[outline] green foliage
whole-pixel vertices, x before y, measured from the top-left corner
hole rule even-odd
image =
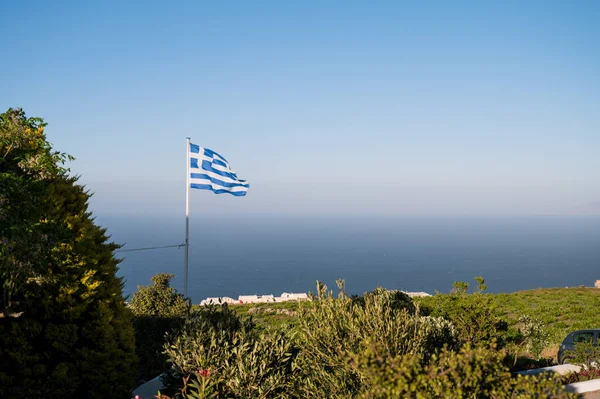
[[[468,290],[469,286],[469,283],[461,281],[458,281],[453,283],[453,293],[458,294],[466,294]]]
[[[413,314],[416,310],[414,302],[410,296],[403,292],[398,290],[388,290],[381,287],[377,287],[376,289],[370,292],[365,293],[363,299],[363,303],[369,301],[373,299],[372,297],[379,296],[383,297],[382,299],[392,308],[398,310],[404,309],[409,313]]]
[[[482,278],[478,278],[479,291],[472,294],[467,294],[468,282],[454,282],[455,291],[448,295],[440,294],[420,299],[420,303],[425,313],[448,320],[455,326],[460,341],[471,346],[487,346],[496,345],[500,348],[506,343],[508,324],[500,315],[492,295],[481,292],[485,285]]]
[[[351,357],[360,357],[371,345],[376,345],[382,357],[389,357],[403,355],[413,355],[423,360],[440,350],[443,345],[455,347],[457,343],[453,328],[450,323],[409,313],[406,306],[397,306],[396,295],[379,292],[373,295],[366,295],[363,302],[354,300],[345,295],[343,284],[340,280],[337,287],[341,290],[336,298],[322,283],[317,285],[317,300],[309,304],[302,304],[297,323],[297,340],[300,351],[296,364],[299,381],[297,388],[298,396],[304,398],[344,398],[353,396],[369,385],[369,381],[354,364],[347,360]]]
[[[590,341],[577,342],[573,351],[567,351],[565,357],[570,359],[570,363],[579,365],[583,368],[578,372],[573,372],[566,374],[563,378],[563,383],[571,383],[585,381],[600,378],[600,367],[598,363],[600,360],[600,347],[596,346]]]
[[[67,157],[52,150],[43,133],[43,121],[35,118],[27,119],[21,110],[11,110],[0,116],[0,150],[4,156],[0,162],[0,202],[11,210],[0,215],[0,238],[2,245],[0,256],[0,271],[2,278],[3,316],[0,321],[0,398],[129,397],[135,365],[134,338],[130,312],[126,309],[122,293],[122,280],[116,277],[118,262],[113,255],[117,245],[108,241],[105,230],[95,225],[87,207],[89,195],[60,165]]]
[[[550,334],[547,329],[547,327],[543,321],[537,318],[525,315],[518,318],[521,325],[521,332],[526,350],[536,358],[539,358],[544,348],[546,348],[550,343]]]
[[[487,288],[487,286],[483,277],[482,276],[479,276],[475,277],[475,279],[478,284],[478,286],[477,291],[480,293],[484,292]]]
[[[27,118],[24,111],[19,108],[15,109],[9,108],[6,112],[0,115],[0,173],[7,173],[30,176],[37,179],[47,179],[64,174],[69,170],[62,167],[66,160],[73,160],[72,156],[52,150],[51,144],[46,140],[44,129],[47,124],[40,118]]]
[[[546,357],[555,356],[559,344],[571,331],[591,328],[595,328],[598,323],[598,315],[596,310],[600,305],[600,290],[593,288],[549,288],[530,290],[499,294],[485,294],[497,318],[508,323],[508,330],[500,333],[501,338],[516,351],[529,348],[535,352],[527,355],[536,358],[538,349],[528,345],[522,333],[523,324],[519,319],[524,316],[534,315],[538,323],[543,323],[543,335],[548,336],[540,341],[547,342],[540,355]],[[439,307],[439,303],[452,302],[449,298],[456,294],[438,294],[432,297],[416,299],[417,303],[421,305],[423,313],[440,314],[435,308]],[[526,359],[514,359],[520,363]],[[541,359],[543,364],[547,363],[546,359]]]
[[[39,118],[27,118],[21,109],[10,109],[0,116],[0,253],[1,307],[4,317],[20,314],[18,301],[14,297],[26,294],[25,285],[29,279],[38,277],[45,267],[45,256],[52,246],[53,230],[43,219],[42,202],[52,191],[51,179],[65,175],[66,169],[59,166],[70,156],[53,151],[44,134],[45,123]]]
[[[583,368],[588,370],[593,369],[600,370],[598,363],[600,360],[600,348],[589,341],[576,343],[573,351],[566,351],[566,357],[570,359],[572,364],[580,364]]]
[[[509,326],[515,329],[520,327],[519,318],[523,315],[533,315],[547,326],[547,330],[550,336],[549,350],[551,346],[555,350],[568,333],[575,330],[593,328],[597,327],[598,323],[597,310],[600,306],[600,290],[592,288],[550,288],[521,291],[512,293],[496,294],[492,296],[499,314],[509,322]]]
[[[578,372],[570,372],[563,376],[562,380],[564,384],[568,384],[598,379],[600,379],[600,370],[596,368],[597,369],[585,369]]]
[[[241,319],[251,319],[257,329],[274,329],[289,330],[293,328],[297,320],[297,313],[300,305],[298,301],[286,301],[288,302],[235,304],[229,308],[232,311]]]
[[[420,316],[418,306],[400,306],[394,302],[396,295],[379,289],[363,298],[347,298],[340,280],[337,298],[323,284],[318,284],[314,301],[299,303],[295,323],[287,331],[256,328],[250,320],[242,320],[225,305],[199,308],[186,322],[181,333],[172,335],[166,350],[173,366],[168,378],[173,397],[182,398],[328,398],[492,398],[496,399],[553,397],[559,399],[576,398],[574,394],[565,392],[558,377],[529,377],[513,376],[503,362],[505,354],[493,345],[459,346],[454,325],[443,318]]]
[[[182,294],[178,294],[176,290],[170,286],[170,282],[174,275],[165,273],[155,274],[151,279],[154,285],[148,286],[138,286],[138,291],[134,293],[132,298],[129,303],[129,307],[135,316],[164,317],[182,317],[187,313],[189,305]]]
[[[180,332],[172,334],[164,348],[173,366],[164,381],[179,392],[175,397],[198,398],[213,398],[217,397],[238,398],[273,398],[286,397],[291,388],[292,378],[292,364],[295,354],[291,341],[281,330],[257,330],[251,322],[240,320],[226,305],[203,307],[188,317]]]
[[[162,352],[165,341],[165,334],[170,331],[178,329],[183,323],[184,318],[189,310],[189,305],[183,296],[170,286],[170,282],[174,275],[165,273],[156,275],[151,278],[153,285],[149,286],[138,286],[138,291],[134,293],[129,306],[134,315],[133,323],[135,332],[136,351],[140,364],[137,380],[140,383],[155,377],[168,369],[167,356]]]
[[[502,364],[502,355],[495,350],[482,347],[474,348],[467,347],[462,348],[458,353],[444,349],[439,355],[434,355],[429,363],[423,363],[416,355],[390,356],[380,353],[377,347],[373,347],[362,355],[353,357],[353,362],[371,382],[370,386],[361,392],[358,397],[366,399],[409,398],[421,399],[436,398],[448,398],[457,399],[466,398],[481,399],[490,398],[499,399],[552,397],[561,399],[576,398],[575,394],[566,393],[558,377],[513,377]]]

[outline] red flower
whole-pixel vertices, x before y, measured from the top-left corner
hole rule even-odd
[[[198,369],[196,372],[197,375],[204,377],[206,377],[210,376],[211,373],[209,369]]]

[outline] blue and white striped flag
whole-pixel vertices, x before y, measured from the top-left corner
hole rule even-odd
[[[225,158],[213,151],[190,143],[189,155],[190,161],[190,188],[211,190],[216,194],[229,193],[235,196],[245,196],[249,187],[247,182],[238,178],[235,172],[232,171],[228,162]]]

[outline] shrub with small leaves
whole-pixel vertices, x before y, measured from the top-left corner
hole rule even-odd
[[[421,317],[408,311],[411,307],[395,305],[396,295],[380,291],[364,297],[362,301],[354,300],[346,295],[343,288],[343,281],[338,281],[339,292],[336,298],[323,284],[317,284],[316,301],[301,304],[296,324],[297,342],[300,352],[296,364],[298,375],[296,390],[297,395],[302,398],[347,398],[356,395],[366,386],[370,386],[370,382],[355,365],[348,361],[349,356],[359,356],[372,344],[376,345],[382,357],[390,357],[411,354],[423,361],[446,345],[456,347],[457,341],[452,325],[436,318]]]
[[[596,346],[590,341],[585,341],[583,342],[576,343],[573,351],[566,351],[566,357],[570,358],[572,364],[576,364],[581,365],[584,369],[589,370],[593,369],[600,370],[600,365],[599,367],[598,362],[600,362],[600,347]]]
[[[494,349],[464,347],[458,352],[444,350],[424,364],[414,355],[407,355],[388,357],[380,353],[376,345],[372,345],[362,356],[353,356],[351,361],[372,383],[357,396],[364,399],[411,398],[418,399],[441,398],[461,399],[474,398],[481,399],[544,398],[567,399],[576,398],[576,395],[566,392],[559,377],[552,376],[534,377],[513,376],[502,364],[502,354]]]
[[[253,324],[250,320],[241,321],[226,305],[214,306],[200,308],[189,317],[180,331],[170,335],[164,349],[172,366],[164,380],[166,385],[178,392],[175,396],[193,399],[220,397],[244,399],[261,398],[277,398],[290,397],[286,394],[292,389],[292,364],[297,352],[292,345],[292,340],[283,331],[255,329]]]
[[[526,315],[525,315],[518,318],[521,328],[520,330],[523,337],[523,341],[526,350],[536,358],[539,358],[543,349],[550,344],[550,334],[545,323],[540,319]]]
[[[482,292],[485,287],[483,278],[477,278],[478,286],[478,291],[472,294],[466,294],[468,284],[463,282],[454,283],[455,291],[448,295],[438,294],[420,300],[424,313],[449,320],[455,327],[461,343],[473,346],[488,346],[495,345],[499,348],[505,346],[508,329],[508,322],[501,318],[492,296]]]
[[[151,277],[152,285],[148,286],[138,286],[138,291],[134,293],[132,298],[129,303],[129,307],[135,316],[166,317],[181,317],[186,314],[189,305],[183,295],[178,293],[175,288],[170,287],[170,282],[174,275],[165,273],[160,273]]]

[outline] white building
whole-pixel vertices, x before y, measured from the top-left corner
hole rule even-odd
[[[309,300],[307,293],[282,293],[282,295],[278,297],[273,296],[272,294],[264,295],[240,295],[237,300],[229,297],[210,297],[205,299],[200,302],[201,306],[212,304],[220,304],[224,303],[231,304],[258,303],[275,303],[279,302]]]
[[[424,292],[409,292],[401,291],[403,292],[409,296],[412,297],[425,297],[432,296],[428,293]]]
[[[239,296],[239,303],[261,303],[276,302],[275,297],[271,294],[267,295],[243,295]]]
[[[222,303],[233,304],[238,303],[235,299],[228,297],[210,297],[200,302],[201,307],[202,306],[212,304],[224,304]]]
[[[308,295],[305,293],[285,293],[285,292],[281,294],[281,297],[277,298],[280,301],[301,300],[308,300]]]

